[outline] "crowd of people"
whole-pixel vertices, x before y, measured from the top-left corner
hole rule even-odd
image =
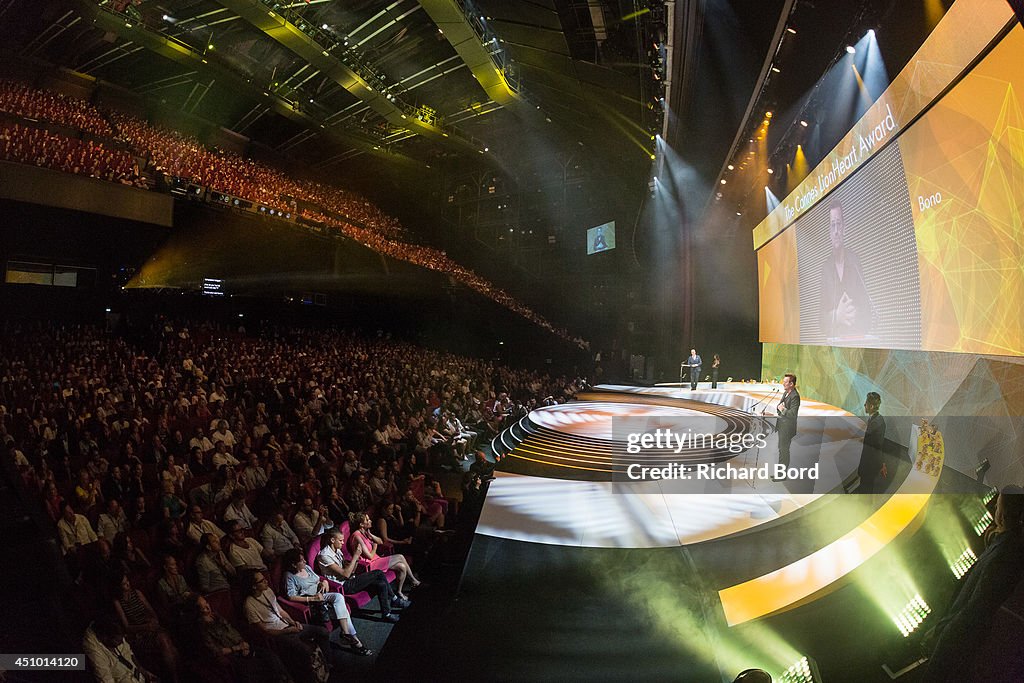
[[[84,100],[57,93],[37,89],[21,82],[9,80],[0,80],[0,110],[21,117],[48,122],[100,136],[112,136],[112,129],[109,123],[98,109]]]
[[[448,257],[442,250],[414,243],[399,221],[359,195],[317,182],[293,179],[281,171],[231,152],[208,149],[200,140],[120,112],[108,112],[112,128],[100,112],[83,100],[52,94],[22,85],[10,86],[17,95],[11,99],[14,114],[53,110],[80,113],[42,119],[63,123],[82,120],[90,133],[100,129],[129,145],[133,153],[147,160],[146,171],[172,176],[291,215],[299,213],[309,220],[314,220],[391,257],[445,273],[479,293],[583,349],[590,348],[583,339],[557,327],[505,291]],[[5,144],[4,159],[86,174],[95,177],[144,186],[130,153],[108,150],[98,143],[73,140],[43,131],[16,127],[10,144]],[[54,100],[67,103],[63,109],[45,104]]]
[[[370,651],[359,639],[345,596],[366,590],[376,599],[381,618],[395,622],[414,600],[420,572],[457,524],[477,512],[491,467],[477,447],[535,405],[567,400],[584,386],[582,379],[550,376],[417,347],[389,338],[329,330],[267,328],[255,335],[211,325],[187,325],[160,319],[148,333],[150,353],[98,328],[8,324],[0,333],[0,440],[4,452],[50,518],[72,577],[87,628],[83,647],[96,671],[158,671],[164,680],[189,679],[210,668],[240,680],[310,679],[331,662],[331,643],[359,655]],[[462,489],[442,487],[439,470],[446,467],[462,474]],[[305,564],[316,543],[321,547],[315,563]],[[473,455],[477,461],[464,473],[463,461]]]
[[[140,175],[138,166],[133,156],[124,150],[111,149],[99,142],[72,138],[42,129],[13,123],[0,123],[0,160],[32,165],[138,187],[145,187],[145,181]]]

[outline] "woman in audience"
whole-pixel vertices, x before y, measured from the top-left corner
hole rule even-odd
[[[114,609],[134,649],[144,654],[150,654],[159,657],[171,680],[177,680],[178,652],[169,635],[161,626],[154,610],[141,592],[133,588],[126,575],[114,584]]]
[[[286,571],[284,579],[286,596],[291,600],[309,605],[312,617],[318,620],[330,621],[340,633],[340,638],[350,644],[354,652],[363,656],[373,654],[358,638],[343,596],[337,592],[331,592],[328,581],[320,577],[307,564],[301,550],[295,549],[284,554],[282,561]]]
[[[162,484],[162,494],[160,500],[160,507],[163,513],[164,519],[173,522],[181,519],[185,514],[187,507],[185,501],[180,498],[175,491],[175,486],[174,482],[165,480]]]
[[[394,569],[397,579],[396,595],[402,599],[408,599],[404,592],[405,580],[409,579],[411,588],[419,586],[420,582],[413,573],[406,558],[400,554],[395,554],[387,556],[380,556],[377,552],[383,542],[381,538],[370,531],[371,521],[367,513],[352,513],[350,523],[353,529],[349,538],[349,548],[351,553],[357,546],[361,548],[362,557],[369,561],[369,569],[374,570]]]
[[[129,534],[123,532],[116,535],[112,544],[112,557],[120,566],[124,573],[130,576],[136,576],[143,575],[151,569],[151,563],[140,548],[136,548]]]
[[[180,573],[177,559],[171,555],[166,555],[163,560],[161,576],[157,583],[157,591],[161,602],[166,612],[172,615],[179,615],[187,602],[194,594],[184,578]]]

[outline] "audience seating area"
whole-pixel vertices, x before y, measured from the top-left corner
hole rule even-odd
[[[280,595],[281,548],[268,544],[264,526],[284,514],[284,525],[311,540],[292,544],[313,557],[319,549],[321,527],[348,529],[348,521],[369,513],[375,530],[421,570],[448,537],[446,529],[473,519],[473,510],[460,509],[457,483],[443,489],[438,478],[442,467],[462,474],[462,462],[475,446],[551,394],[565,401],[585,385],[578,379],[558,378],[421,348],[381,337],[366,339],[347,332],[266,327],[256,336],[212,325],[175,323],[165,319],[153,321],[145,348],[160,349],[152,355],[99,328],[7,324],[0,332],[0,445],[53,523],[72,576],[70,621],[82,628],[111,609],[124,577],[155,609],[160,622],[144,634],[129,631],[128,640],[143,665],[171,680],[225,680],[224,668],[199,658],[191,645],[196,616],[185,607],[206,582],[210,607],[255,643],[260,642],[241,616],[243,575],[252,568],[241,551],[262,541],[263,552],[253,551]],[[229,573],[204,560],[197,541],[210,534],[221,537],[220,548],[235,570]],[[346,595],[351,610],[378,609],[368,593]],[[307,604],[280,601],[299,622],[312,618]],[[232,533],[231,519],[246,519],[248,527]]]
[[[39,90],[20,83],[0,80],[0,109],[16,116],[75,128],[85,133],[127,142],[134,154],[146,161],[145,171],[181,179],[230,196],[256,203],[290,216],[301,214],[305,219],[315,221],[388,256],[445,273],[492,300],[582,348],[589,348],[584,340],[556,327],[518,300],[437,249],[413,243],[401,223],[358,195],[314,181],[290,178],[281,171],[230,152],[208,149],[196,138],[157,126],[121,112],[102,112],[83,100]],[[101,142],[71,139],[60,133],[16,125],[3,128],[3,159],[144,187],[146,183],[130,154],[109,148]]]

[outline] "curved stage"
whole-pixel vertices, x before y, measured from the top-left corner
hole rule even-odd
[[[816,478],[777,482],[751,475],[699,481],[631,481],[630,465],[723,468],[754,472],[778,461],[778,437],[772,426],[780,386],[733,383],[712,391],[691,391],[675,386],[647,387],[601,386],[570,403],[536,410],[495,439],[496,452],[502,453],[496,480],[491,483],[476,533],[513,541],[582,548],[702,548],[720,542],[748,549],[751,562],[710,579],[717,589],[728,624],[733,625],[782,611],[826,591],[913,525],[938,480],[909,468],[893,493],[877,510],[861,497],[840,495],[853,483],[862,448],[863,420],[841,409],[806,398],[802,399],[798,435],[793,439],[791,466],[808,470],[817,465]],[[687,440],[680,448],[628,451],[629,438],[622,425],[635,430],[686,429],[717,435],[768,434],[763,445],[738,452]],[[779,547],[775,530],[806,539]],[[802,529],[823,527],[826,517],[828,533],[809,536]]]

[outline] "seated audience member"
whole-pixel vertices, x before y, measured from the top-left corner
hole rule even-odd
[[[145,574],[151,569],[151,563],[142,550],[136,547],[131,537],[128,533],[121,532],[116,535],[112,543],[112,559],[119,564],[121,571],[129,576]]]
[[[934,649],[928,663],[925,678],[929,683],[957,683],[973,680],[975,659],[990,631],[993,616],[1013,593],[1024,571],[1024,488],[1009,485],[998,495],[994,520],[994,527],[987,537],[987,547],[958,586],[958,590],[946,614],[933,629]]]
[[[211,533],[215,535],[219,538],[223,537],[224,533],[218,526],[211,521],[204,518],[204,514],[202,508],[197,505],[191,505],[188,519],[185,524],[185,534],[188,540],[194,543],[198,544],[201,538],[204,534]]]
[[[383,545],[392,547],[403,546],[411,546],[413,542],[413,534],[414,530],[411,526],[407,525],[402,517],[401,508],[397,503],[386,503],[377,521],[377,531]]]
[[[321,535],[325,529],[333,527],[333,523],[328,514],[326,505],[321,505],[318,509],[314,509],[312,498],[305,497],[293,520],[293,528],[297,536],[303,545],[307,544],[312,537]]]
[[[382,616],[385,620],[398,622],[399,616],[392,612],[392,606],[403,608],[410,604],[409,600],[398,598],[394,593],[383,572],[378,570],[371,570],[355,575],[355,569],[362,551],[361,545],[356,547],[350,560],[346,561],[343,552],[344,542],[341,530],[334,528],[325,532],[321,540],[321,550],[317,558],[318,567],[324,575],[342,584],[343,590],[346,594],[350,594],[365,591],[378,598]]]
[[[261,534],[261,542],[266,551],[275,556],[280,556],[292,548],[301,548],[301,544],[297,536],[285,520],[283,513],[277,512],[268,523],[264,525]]]
[[[235,490],[232,494],[231,502],[225,510],[222,517],[224,522],[238,521],[243,529],[253,529],[259,523],[256,517],[250,510],[246,503],[246,491],[240,488]]]
[[[61,518],[57,525],[57,529],[63,551],[65,555],[75,550],[95,542],[99,539],[85,515],[77,514],[70,503],[64,502],[61,511]]]
[[[225,441],[216,441],[214,451],[211,457],[211,461],[214,468],[218,469],[226,465],[232,467],[238,466],[239,462],[228,449]]]
[[[216,534],[206,533],[200,538],[200,551],[196,558],[195,567],[198,578],[200,591],[205,594],[230,589],[230,582],[236,577],[236,569],[229,561],[222,550],[220,539]]]
[[[186,545],[183,533],[182,528],[179,524],[166,521],[159,524],[156,548],[159,555],[171,555],[179,558],[183,557],[186,549]]]
[[[475,459],[468,470],[480,476],[481,480],[485,482],[494,478],[495,465],[487,460],[486,455],[481,449],[475,452]]]
[[[246,537],[245,531],[237,520],[227,523],[227,533],[225,537],[228,541],[226,553],[232,564],[238,569],[257,569],[266,571],[266,560],[271,556],[257,540]]]
[[[194,592],[187,583],[184,577],[180,572],[177,559],[171,555],[167,555],[163,559],[161,576],[157,582],[157,594],[163,606],[168,614],[179,615],[189,600],[194,596]]]
[[[267,484],[268,479],[266,470],[260,463],[259,455],[252,453],[248,457],[246,466],[243,470],[241,476],[241,484],[249,491],[253,491],[261,489]]]
[[[170,481],[162,481],[162,494],[160,500],[160,507],[164,519],[174,521],[181,519],[185,515],[187,508],[186,503],[176,494],[174,482]]]
[[[380,556],[377,552],[383,540],[370,531],[372,524],[369,516],[365,513],[354,513],[350,518],[350,523],[353,529],[349,538],[349,550],[352,555],[357,546],[361,548],[360,557],[370,561],[369,568],[375,570],[393,569],[397,576],[397,584],[396,593],[398,597],[404,600],[408,598],[403,591],[406,578],[408,577],[412,588],[419,586],[420,582],[413,573],[406,558],[400,554],[394,554],[387,556]]]
[[[166,630],[161,627],[156,613],[141,592],[132,587],[129,579],[126,575],[114,584],[114,610],[133,648],[143,655],[151,655],[159,658],[165,671],[172,680],[177,680],[178,652]]]
[[[267,636],[273,648],[284,662],[289,671],[298,680],[309,680],[318,678],[313,672],[330,668],[325,660],[330,654],[330,641],[327,629],[319,625],[297,623],[281,606],[269,586],[265,574],[257,571],[249,575],[247,595],[243,608],[246,621]],[[319,648],[319,652],[311,648],[306,641]]]
[[[207,654],[215,658],[222,658],[227,662],[234,677],[241,681],[257,681],[263,683],[283,683],[291,679],[281,660],[272,650],[253,646],[228,622],[212,611],[208,602],[201,596],[193,596],[190,606],[196,618],[195,624],[198,638]]]
[[[42,496],[46,510],[49,515],[54,522],[58,522],[61,518],[64,499],[59,493],[56,484],[52,481],[46,481],[43,486]]]
[[[312,618],[322,621],[330,620],[340,634],[340,638],[350,645],[357,654],[369,656],[373,652],[365,647],[359,639],[342,594],[331,591],[328,582],[317,575],[307,564],[301,550],[293,549],[285,553],[282,559],[283,565],[286,569],[285,578],[285,591],[288,599],[310,605]]]
[[[97,523],[97,536],[109,542],[113,542],[114,538],[119,534],[128,532],[129,526],[127,516],[122,508],[118,499],[112,498],[107,501],[106,506],[106,511],[99,515]]]
[[[98,683],[154,683],[159,680],[156,675],[143,668],[137,661],[131,646],[125,639],[124,627],[114,615],[104,614],[97,618],[86,630],[82,645],[83,651],[86,656],[89,669]]]

